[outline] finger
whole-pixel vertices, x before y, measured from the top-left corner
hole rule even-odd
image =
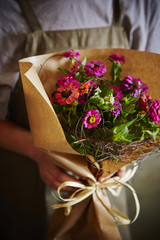
[[[50,172],[46,171],[42,171],[41,173],[41,177],[42,179],[51,189],[56,190],[57,190],[60,185],[61,184],[66,181],[77,181],[73,178],[70,178],[67,174],[63,173],[60,169],[61,174],[60,172],[61,178],[58,174],[59,169],[58,172],[56,168],[56,176],[54,176],[52,172],[52,175]],[[71,187],[65,187],[60,191],[65,192],[73,192],[75,189]],[[57,175],[58,177],[56,177]]]
[[[117,171],[117,176],[121,177],[120,178],[124,177],[126,171],[126,167],[121,167],[123,168],[119,169],[118,173]]]
[[[66,171],[65,171],[62,169],[54,165],[53,167],[49,169],[50,174],[51,174],[61,183],[65,182],[66,181],[72,181],[80,183],[83,183],[81,179],[74,174],[70,172]]]

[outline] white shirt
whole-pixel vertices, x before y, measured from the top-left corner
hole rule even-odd
[[[15,0],[1,0],[0,3],[0,76],[0,119],[2,120],[6,118],[7,108],[11,90],[14,86],[18,78],[19,70],[18,62],[23,56],[23,52],[25,44],[26,34],[32,31],[31,30],[26,21],[18,4]],[[51,30],[59,30],[76,29],[111,26],[113,14],[112,4],[112,0],[36,0],[29,0],[44,31]],[[145,51],[160,53],[160,0],[120,0],[122,25],[124,26],[128,34],[130,48]]]

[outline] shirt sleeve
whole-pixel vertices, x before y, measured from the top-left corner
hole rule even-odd
[[[6,116],[7,116],[8,106],[10,95],[12,90],[15,85],[19,75],[19,66],[18,61],[23,58],[25,39],[26,41],[26,35],[29,29],[22,14],[21,10],[16,2],[17,1],[12,1],[8,0],[4,1],[2,0],[0,3],[0,120],[5,120]]]
[[[9,86],[5,85],[0,85],[0,120],[4,120],[6,119],[8,106],[10,94],[11,88]]]

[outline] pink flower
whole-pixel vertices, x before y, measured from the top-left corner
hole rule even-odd
[[[78,99],[79,95],[79,92],[77,87],[71,83],[67,84],[63,85],[65,86],[60,86],[57,90],[57,92],[55,94],[55,102],[57,102],[61,105],[71,104],[71,103],[77,99]]]
[[[76,58],[77,60],[80,56],[80,53],[79,52],[74,50],[69,50],[71,51],[64,52],[63,55],[64,56],[67,58],[71,58],[69,59],[73,58]]]
[[[97,127],[101,120],[101,116],[98,110],[89,110],[86,114],[82,121],[82,122],[85,127],[86,128],[91,129],[89,128]]]
[[[119,63],[123,64],[125,63],[125,59],[124,56],[117,54],[113,54],[109,56],[109,59],[112,61],[117,62],[121,62]]]
[[[57,84],[57,85],[61,86],[65,86],[63,85],[71,83],[77,86],[80,86],[80,82],[76,79],[78,78],[76,78],[71,74],[66,74],[64,75],[58,79]]]
[[[86,63],[85,68],[84,66],[84,71],[86,75],[90,77],[101,76],[107,71],[105,66],[103,62],[94,60],[93,61]]]
[[[151,107],[149,109],[149,117],[151,122],[155,122],[156,123],[160,122],[160,100],[155,100],[154,102],[153,100]]]
[[[123,96],[122,91],[118,88],[120,87],[114,86],[110,86],[108,87],[113,89],[113,94],[114,98],[118,99],[116,100],[121,100],[121,99]]]

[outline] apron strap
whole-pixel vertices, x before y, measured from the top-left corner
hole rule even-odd
[[[31,28],[33,32],[34,32],[38,30],[42,30],[41,24],[39,22],[37,18],[29,1],[27,0],[16,0],[20,7],[26,19],[26,20]]]
[[[120,4],[120,0],[113,0],[113,15],[112,26],[122,26],[121,21],[121,13]]]

